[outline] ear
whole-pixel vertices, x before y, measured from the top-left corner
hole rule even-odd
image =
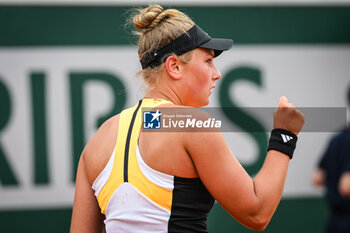
[[[165,62],[165,68],[168,74],[171,78],[176,79],[176,80],[181,78],[181,63],[179,59],[175,56],[172,55],[168,57]]]

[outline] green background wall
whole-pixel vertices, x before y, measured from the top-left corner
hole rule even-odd
[[[217,37],[226,37],[233,38],[236,45],[311,44],[339,45],[350,43],[350,7],[180,7],[176,6],[187,13],[204,29]],[[135,45],[135,38],[130,36],[130,29],[124,26],[129,7],[26,7],[0,6],[0,47],[5,48],[47,46],[88,46]],[[266,232],[277,233],[299,232],[297,233],[321,232],[328,213],[326,205],[323,199],[318,197],[283,198]],[[71,209],[66,207],[52,209],[48,207],[44,209],[30,209],[0,210],[0,232],[69,232]],[[225,212],[217,203],[210,215],[208,223],[210,232],[252,232],[240,225]]]

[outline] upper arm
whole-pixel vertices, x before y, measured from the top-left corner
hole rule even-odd
[[[71,224],[70,232],[73,233],[83,232],[90,233],[102,233],[104,230],[104,223],[103,225],[104,216],[102,215],[93,191],[87,177],[85,169],[84,161],[82,156],[79,163],[77,172],[75,193],[73,209]]]
[[[80,232],[95,233],[99,232],[99,233],[103,232],[104,228],[103,219],[104,221],[104,215],[102,214],[92,188],[92,184],[105,167],[113,151],[116,142],[118,126],[119,116],[117,115],[106,121],[98,130],[85,147],[80,159],[78,167],[76,179],[75,194],[71,226],[71,233]]]
[[[255,206],[255,197],[253,181],[235,157],[226,143],[222,133],[218,132],[199,132],[191,134],[190,138],[188,138],[185,146],[191,157],[195,165],[197,171],[202,181],[208,190],[217,201],[234,217],[240,222],[244,222],[244,219]]]

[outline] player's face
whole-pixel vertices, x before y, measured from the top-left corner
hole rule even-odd
[[[214,55],[214,51],[207,49],[197,48],[193,52],[190,62],[185,65],[183,74],[186,81],[186,92],[185,105],[189,106],[198,107],[204,106],[209,104],[209,97],[212,91],[215,86],[215,81],[221,78],[221,74],[217,69],[213,62]]]

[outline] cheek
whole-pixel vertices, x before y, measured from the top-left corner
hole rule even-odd
[[[203,91],[207,90],[209,85],[208,86],[208,82],[205,80],[198,80],[197,84],[195,88],[196,93],[203,93]]]
[[[209,76],[206,70],[202,69],[193,69],[191,74],[191,78],[190,87],[187,93],[189,97],[190,102],[189,105],[195,107],[200,107],[205,106],[209,104],[209,100],[208,98],[210,95],[210,81]]]
[[[198,91],[203,90],[203,88],[208,88],[206,87],[210,86],[210,70],[205,67],[205,66],[201,68],[203,69],[198,69],[194,70],[194,85]]]

